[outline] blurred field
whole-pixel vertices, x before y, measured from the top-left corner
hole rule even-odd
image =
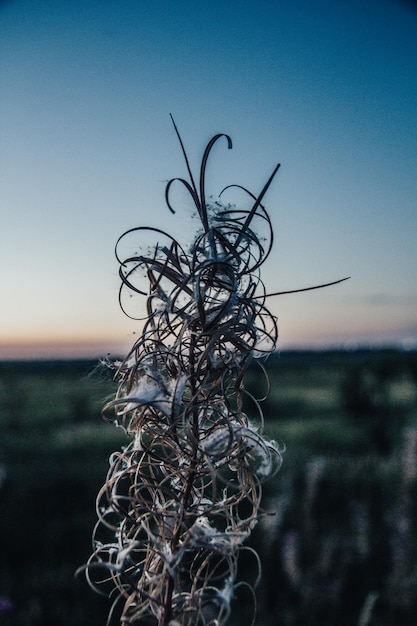
[[[389,351],[362,352],[284,353],[266,361],[271,386],[268,399],[262,403],[266,434],[286,447],[282,470],[264,489],[265,516],[260,520],[252,541],[262,558],[264,576],[257,592],[258,626],[413,626],[417,620],[417,353]],[[110,377],[92,361],[64,362],[0,363],[0,626],[105,626],[109,603],[95,594],[73,573],[89,557],[91,532],[96,520],[94,500],[107,472],[109,454],[127,443],[124,433],[101,420],[100,408],[115,389]],[[231,625],[250,625],[250,594],[241,591]],[[258,398],[266,393],[266,384],[258,367],[248,373],[247,390]],[[253,560],[242,557],[242,577],[253,579]],[[255,406],[248,395],[244,407],[250,415]]]

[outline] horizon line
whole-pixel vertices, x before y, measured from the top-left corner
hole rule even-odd
[[[0,363],[19,362],[73,361],[99,361],[107,358],[111,360],[123,360],[130,350],[121,349],[120,345],[114,345],[111,350],[107,349],[100,350],[98,346],[93,347],[67,346],[57,346],[54,350],[49,346],[40,347],[28,346],[21,346],[17,349],[11,349],[3,350],[0,345]],[[403,352],[410,352],[417,351],[417,343],[413,342],[408,345],[407,342],[396,341],[376,342],[366,341],[360,342],[347,341],[334,343],[326,342],[320,343],[291,344],[279,346],[269,354],[265,354],[265,358],[281,353],[292,352],[313,352],[317,353],[334,352],[384,351],[385,350]]]

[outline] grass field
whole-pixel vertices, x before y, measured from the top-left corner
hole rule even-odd
[[[412,626],[417,622],[417,354],[393,351],[359,352],[293,352],[271,357],[266,363],[270,378],[269,398],[262,403],[266,434],[285,447],[283,468],[264,488],[264,513],[251,540],[263,559],[263,580],[257,591],[258,626]],[[90,361],[0,363],[0,626],[105,626],[109,601],[94,594],[74,572],[90,556],[90,536],[96,520],[95,497],[106,476],[109,454],[127,443],[125,433],[102,420],[99,409],[115,390],[109,375]],[[251,600],[244,593],[236,602],[232,625],[250,625]],[[267,386],[259,368],[253,367],[247,375],[247,390],[256,397],[264,396]],[[253,578],[253,560],[242,557],[241,576]],[[244,407],[250,416],[255,406],[248,394]]]

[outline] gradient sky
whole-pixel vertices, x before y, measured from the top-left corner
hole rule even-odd
[[[327,289],[270,299],[270,308],[279,316],[280,348],[395,344],[407,347],[417,346],[417,10],[409,3],[392,0],[190,1],[92,0],[11,0],[0,2],[0,147],[1,171],[0,210],[0,357],[116,353],[129,347],[139,326],[124,316],[118,305],[118,269],[113,253],[115,241],[126,229],[142,225],[163,227],[183,241],[192,238],[191,202],[183,196],[184,208],[171,216],[164,202],[165,180],[187,174],[169,114],[174,116],[196,171],[207,141],[218,131],[230,134],[234,145],[230,152],[221,141],[213,151],[207,175],[208,193],[215,195],[228,183],[239,183],[258,193],[277,162],[283,164],[265,200],[275,229],[275,248],[262,274],[269,291],[303,287],[351,276],[351,280]]]

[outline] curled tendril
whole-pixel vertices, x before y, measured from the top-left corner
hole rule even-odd
[[[274,351],[278,339],[277,321],[265,305],[267,295],[258,271],[270,252],[273,239],[271,222],[262,200],[280,166],[276,167],[258,197],[241,187],[253,201],[251,209],[243,210],[219,201],[207,203],[205,189],[206,164],[214,143],[224,136],[230,149],[232,140],[226,135],[216,135],[208,144],[201,163],[199,187],[195,183],[183,144],[174,122],[190,179],[172,179],[166,185],[166,202],[171,212],[170,191],[175,180],[183,184],[195,203],[202,226],[188,250],[163,230],[144,227],[129,230],[116,243],[116,256],[120,264],[120,303],[125,313],[124,292],[145,297],[147,314],[141,335],[124,361],[118,366],[115,377],[119,384],[116,397],[103,408],[104,417],[122,427],[132,439],[127,447],[111,456],[108,477],[97,498],[97,524],[93,534],[94,551],[85,567],[87,580],[94,589],[116,597],[108,623],[119,617],[122,625],[149,624],[160,626],[220,626],[228,619],[233,591],[244,583],[236,581],[238,556],[250,534],[257,521],[261,498],[261,483],[280,469],[281,453],[276,443],[267,441],[262,434],[262,411],[258,401],[251,397],[260,427],[256,427],[243,411],[244,375],[251,360]],[[143,234],[157,238],[154,248],[125,258],[121,252],[121,242]],[[257,236],[257,224],[268,231],[266,237]]]

